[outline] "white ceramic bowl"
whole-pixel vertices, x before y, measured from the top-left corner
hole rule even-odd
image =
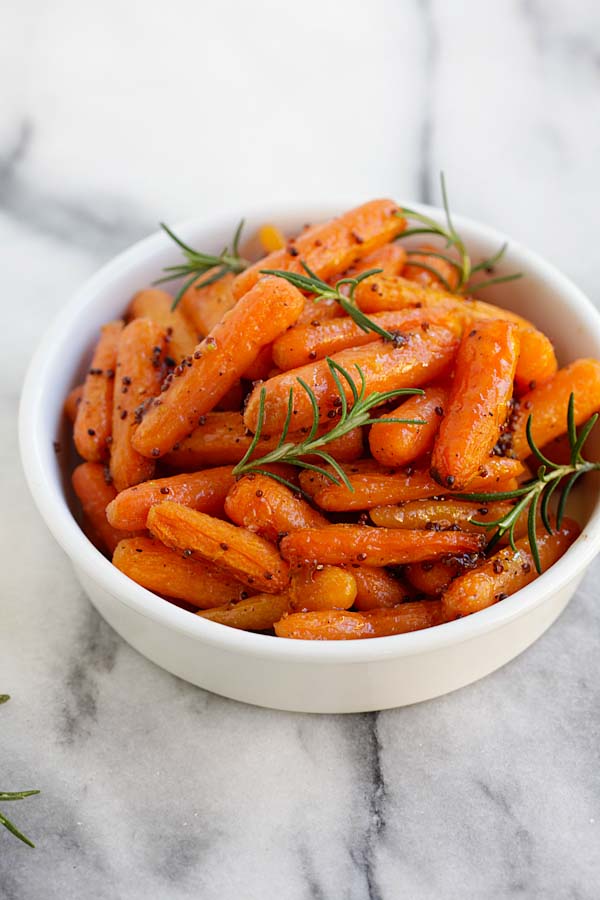
[[[72,513],[67,454],[54,454],[53,441],[64,439],[63,402],[68,390],[82,379],[101,324],[121,315],[131,295],[158,276],[163,266],[179,261],[178,249],[163,235],[157,233],[118,256],[87,282],[54,322],[31,362],[23,391],[20,414],[21,455],[30,490],[48,527],[72,561],[79,580],[97,609],[116,631],[138,651],[175,675],[216,693],[245,702],[287,710],[340,713],[383,709],[417,702],[449,692],[485,676],[519,654],[544,632],[565,607],[600,545],[600,512],[598,484],[589,485],[579,496],[579,518],[585,525],[582,535],[559,562],[528,587],[492,607],[461,620],[409,634],[358,641],[336,642],[303,642],[238,631],[198,617],[167,602],[134,583],[109,563],[85,537]],[[538,324],[554,340],[561,364],[582,356],[600,357],[600,316],[587,298],[556,269],[525,248],[511,242],[501,271],[522,271],[526,277],[515,283],[488,289],[486,297],[518,311]],[[228,241],[237,220],[233,215],[217,221],[207,217],[179,227],[177,233],[201,249],[217,252]],[[320,221],[354,204],[349,203],[330,208],[311,207],[285,212],[268,208],[248,218],[248,230],[270,220],[292,234],[308,221]],[[455,223],[475,258],[488,257],[504,241],[504,235],[458,216]],[[442,216],[438,209],[418,207],[436,219]]]

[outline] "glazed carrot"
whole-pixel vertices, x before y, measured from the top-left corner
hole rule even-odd
[[[370,509],[370,517],[374,524],[385,527],[394,528],[445,530],[458,527],[463,530],[481,533],[481,527],[473,524],[472,520],[487,522],[501,518],[511,510],[510,502],[497,502],[483,504],[448,498],[443,500],[429,499],[410,501],[401,505],[386,505]]]
[[[255,589],[270,593],[277,593],[287,588],[289,577],[289,567],[272,544],[252,532],[173,502],[167,502],[151,507],[148,515],[147,526],[152,533],[167,546],[184,551],[190,556],[205,559],[218,565]]]
[[[330,358],[346,369],[360,390],[360,381],[356,366],[360,366],[365,379],[367,397],[377,391],[415,387],[446,374],[451,364],[458,345],[458,338],[450,329],[432,325],[426,332],[420,329],[407,333],[405,342],[399,346],[379,340],[366,346],[345,350],[335,354]],[[326,359],[270,378],[263,386],[257,385],[249,398],[243,420],[252,432],[257,426],[261,388],[265,388],[264,427],[270,432],[281,432],[287,415],[289,391],[293,389],[293,420],[295,429],[311,426],[314,412],[307,394],[300,386],[296,378],[302,378],[314,392],[319,405],[320,419],[325,421],[339,399],[339,393]],[[347,400],[352,403],[352,395],[349,385],[343,380]]]
[[[267,254],[278,251],[284,248],[286,243],[285,238],[279,228],[271,224],[264,224],[259,230],[258,237],[264,251]]]
[[[411,397],[391,412],[381,417],[378,424],[372,426],[369,435],[369,443],[372,456],[384,465],[393,466],[403,466],[413,461],[431,450],[447,403],[448,391],[444,386],[433,385],[426,388],[424,394]],[[397,423],[385,424],[386,418],[400,418],[421,420],[426,424],[416,425]]]
[[[362,611],[378,608],[393,607],[411,598],[414,592],[405,582],[391,575],[386,569],[361,565],[352,569],[357,589],[354,605],[357,610]]]
[[[374,331],[365,332],[350,316],[340,316],[332,319],[302,325],[298,324],[282,334],[273,344],[273,362],[284,371],[310,364],[312,360],[322,359],[346,349],[373,343],[380,339]],[[373,315],[372,320],[381,327],[393,333],[403,333],[419,327],[425,330],[433,324],[459,329],[459,321],[455,313],[442,310],[412,310],[386,312]]]
[[[174,444],[192,432],[201,416],[209,412],[236,382],[263,348],[295,321],[303,307],[303,296],[293,286],[276,277],[263,278],[234,308],[226,319],[219,323],[193,354],[192,364],[183,368],[180,375],[162,387],[169,387],[150,408],[133,438],[134,448],[143,455],[151,457],[160,456],[171,450]]]
[[[81,384],[74,387],[69,393],[64,405],[64,413],[73,424],[76,418],[77,411],[83,395],[84,385]]]
[[[257,357],[253,361],[243,374],[244,378],[252,382],[266,380],[274,365],[272,349],[272,344],[262,348]]]
[[[106,509],[109,503],[115,498],[116,492],[114,486],[106,480],[106,470],[102,464],[86,462],[77,467],[72,474],[72,480],[73,488],[79,500],[84,513],[91,526],[92,534],[97,540],[100,549],[107,551],[111,554],[120,540],[127,536],[122,531],[118,531],[109,524],[106,514]],[[137,529],[127,529],[133,531]]]
[[[421,285],[429,287],[445,287],[444,280],[452,291],[458,286],[459,272],[457,268],[444,259],[432,254],[444,252],[438,248],[427,245],[409,252],[407,262],[402,271],[402,276],[410,281],[414,281]]]
[[[441,611],[441,603],[434,601],[406,603],[391,609],[378,609],[363,613],[355,613],[336,610],[325,610],[287,615],[275,624],[275,633],[279,637],[308,640],[337,640],[379,637],[405,633],[430,627],[438,623]]]
[[[108,442],[111,435],[114,380],[118,339],[124,323],[119,320],[103,326],[84,385],[82,398],[78,408],[74,426],[74,442],[79,455],[89,461],[101,462],[108,458]]]
[[[532,415],[532,437],[539,448],[566,432],[566,421],[569,397],[572,392],[575,396],[575,421],[577,426],[581,425],[594,413],[600,410],[600,362],[593,359],[581,359],[558,371],[553,378],[521,397],[516,415],[513,419],[512,452],[518,457],[527,457],[530,452],[526,436],[526,425],[528,416]]]
[[[434,444],[431,473],[440,484],[455,490],[462,490],[473,478],[494,447],[500,435],[500,429],[507,418],[519,348],[518,330],[514,324],[500,320],[478,322],[463,338],[456,357],[452,387]]]
[[[205,609],[241,600],[247,596],[247,590],[241,582],[217,567],[202,560],[184,557],[182,553],[165,547],[161,542],[148,537],[140,536],[121,540],[114,551],[113,564],[134,581],[154,593],[183,600],[198,608]]]
[[[323,471],[301,470],[299,476],[299,481],[301,489],[313,499],[318,493],[331,484],[331,479],[324,474],[326,472],[335,475],[333,468],[323,464]],[[376,474],[396,475],[397,469],[381,466],[377,461],[371,458],[362,458],[341,466],[348,478],[359,475]]]
[[[406,228],[406,221],[397,215],[397,205],[391,200],[374,200],[352,210],[333,220],[308,228],[294,240],[289,240],[287,248],[273,252],[236,276],[233,287],[234,296],[238,299],[251,289],[261,276],[261,269],[271,269],[304,272],[300,262],[304,261],[321,279],[326,280],[344,271],[356,262],[392,240]]]
[[[224,396],[215,407],[215,410],[221,412],[235,412],[239,413],[242,408],[245,392],[241,381],[237,381]]]
[[[283,557],[295,566],[308,566],[318,564],[341,565],[357,564],[371,566],[399,565],[426,560],[453,553],[475,553],[482,549],[485,541],[481,535],[459,532],[429,532],[378,528],[360,525],[330,525],[319,529],[305,529],[294,532],[282,539],[280,549]]]
[[[203,337],[209,334],[212,330],[235,305],[235,300],[232,289],[234,278],[233,274],[228,273],[214,283],[203,286],[203,282],[208,280],[217,270],[211,269],[195,283],[188,288],[183,295],[180,302],[180,307],[183,313],[191,323],[199,336]]]
[[[523,325],[520,329],[520,350],[515,373],[515,388],[519,394],[526,392],[544,383],[554,376],[558,370],[558,365],[554,348],[549,338],[533,326]]]
[[[464,616],[485,608],[517,591],[535,579],[537,575],[528,539],[524,538],[516,542],[517,551],[507,547],[501,550],[476,569],[455,579],[442,598],[444,612],[449,619]],[[579,525],[572,520],[564,520],[560,531],[550,536],[542,527],[536,533],[542,569],[544,572],[563,555],[580,533]]]
[[[405,574],[410,584],[421,593],[431,596],[438,596],[446,591],[452,580],[464,571],[464,567],[454,558],[445,559],[415,564],[406,567]]]
[[[153,477],[155,462],[140,455],[132,446],[131,440],[140,412],[147,401],[158,393],[164,373],[163,364],[166,345],[166,334],[163,327],[148,318],[135,318],[122,330],[118,341],[115,385],[113,404],[112,437],[110,460],[110,471],[116,490],[120,491]]]
[[[294,571],[291,575],[289,594],[291,610],[295,612],[329,609],[348,609],[352,606],[357,595],[357,585],[353,572],[336,566],[325,566],[319,569],[303,568]]]
[[[250,474],[239,480],[231,489],[225,501],[225,510],[229,518],[238,525],[242,526],[273,542],[277,541],[282,535],[298,529],[327,526],[328,522],[325,517],[311,507],[299,494],[295,494],[286,486],[267,476],[259,474]]]
[[[405,249],[398,243],[388,243],[366,257],[360,260],[343,273],[343,277],[348,277],[352,278],[362,273],[375,268],[383,270],[381,274],[390,275],[400,275],[407,260],[407,255]]]
[[[362,510],[384,505],[438,496],[442,492],[439,484],[432,479],[427,470],[416,470],[408,474],[402,470],[393,474],[363,473],[348,476],[353,492],[344,485],[329,484],[322,486],[318,485],[313,496],[314,501],[321,509],[332,511]],[[489,457],[480,471],[468,484],[469,491],[493,492],[511,490],[517,485],[512,482],[522,469],[517,460],[498,457]]]
[[[164,462],[171,467],[188,471],[220,463],[236,463],[240,461],[250,445],[252,437],[244,425],[242,414],[235,412],[212,412],[200,418],[202,422],[189,437],[180,442],[176,449],[165,455]],[[327,446],[327,451],[338,461],[350,461],[362,455],[363,449],[362,429],[357,428],[352,430],[342,437],[331,441]],[[259,457],[274,449],[280,437],[275,434],[266,436],[257,445],[255,456]],[[299,432],[292,432],[289,436],[290,442],[299,443],[307,436]],[[327,428],[321,429],[321,433]]]
[[[249,631],[264,631],[270,629],[285,613],[289,607],[289,600],[287,594],[259,594],[236,603],[197,612],[197,616],[231,627]]]
[[[337,301],[331,298],[316,298],[309,296],[304,299],[304,307],[297,321],[296,325],[300,326],[326,321],[332,318],[338,318],[344,315],[343,311]]]
[[[180,363],[182,359],[193,353],[197,342],[197,336],[195,330],[179,308],[172,311],[173,297],[165,291],[154,288],[150,288],[141,291],[134,295],[129,307],[129,317],[134,318],[148,318],[163,328],[168,335],[169,341],[166,355],[174,360],[174,364]]]

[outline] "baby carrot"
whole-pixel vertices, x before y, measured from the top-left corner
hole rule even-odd
[[[205,559],[220,566],[254,589],[276,594],[287,588],[289,579],[289,567],[272,544],[252,532],[173,502],[167,502],[152,507],[148,513],[147,525],[150,531],[167,546],[183,551],[189,556]]]
[[[420,592],[429,596],[439,596],[447,589],[453,579],[464,570],[457,558],[451,558],[408,565],[405,570],[406,577],[412,586]]]
[[[81,384],[74,387],[69,393],[64,405],[64,412],[67,417],[73,424],[76,418],[77,411],[83,395],[84,385]]]
[[[310,640],[331,640],[358,639],[387,636],[419,630],[433,626],[440,621],[441,605],[438,601],[407,602],[391,609],[376,609],[363,613],[356,613],[337,610],[325,610],[287,615],[274,625],[277,637]]]
[[[409,472],[399,471],[392,474],[368,472],[348,476],[353,492],[342,484],[316,484],[313,496],[314,502],[324,510],[335,511],[365,510],[373,507],[438,496],[443,492],[440,486],[430,475],[428,471],[422,469]],[[470,481],[468,486],[470,491],[479,491],[494,492],[512,490],[517,486],[512,481],[524,470],[517,460],[498,457],[489,457],[476,476]],[[301,486],[305,489],[304,483],[301,476]]]
[[[425,246],[409,252],[407,262],[402,271],[402,277],[427,287],[449,287],[452,291],[458,286],[459,272],[458,268],[439,256],[439,249],[431,246]]]
[[[297,321],[296,325],[301,326],[326,321],[332,318],[338,318],[343,314],[340,306],[336,300],[331,298],[314,298],[308,295],[304,301],[304,307]]]
[[[205,561],[186,557],[179,552],[165,547],[161,542],[145,536],[122,539],[114,550],[113,564],[134,581],[154,593],[183,600],[199,608],[210,608],[241,600],[247,596],[247,590],[241,582],[224,571]]]
[[[192,324],[197,334],[203,337],[209,334],[212,330],[235,305],[235,300],[232,289],[234,277],[230,272],[211,284],[202,285],[216,273],[217,269],[211,269],[195,283],[188,288],[183,295],[180,302],[180,307],[183,313]]]
[[[121,492],[112,499],[107,509],[108,520],[114,528],[124,530],[140,530],[145,528],[148,514],[151,507],[169,500],[214,516],[223,515],[225,498],[228,492],[235,482],[231,465],[188,474],[183,474],[149,481],[129,488]]]
[[[507,418],[519,348],[518,330],[512,323],[492,320],[479,322],[463,338],[455,360],[454,377],[449,397],[434,444],[431,473],[440,484],[455,490],[462,490],[473,478],[492,450],[500,434],[500,428]]]
[[[264,631],[269,629],[285,614],[289,607],[288,594],[266,594],[262,593],[235,603],[200,611],[196,614],[203,618],[231,627],[248,631]]]
[[[176,449],[165,455],[164,462],[174,468],[189,471],[220,463],[236,463],[240,461],[250,445],[252,438],[244,424],[242,415],[237,412],[213,412],[201,417],[201,422],[191,435],[179,443]],[[330,442],[327,446],[327,451],[338,461],[350,461],[362,455],[363,449],[362,431],[358,428],[352,430],[345,435]],[[279,435],[265,435],[264,440],[259,441],[254,456],[259,457],[274,449],[278,443]],[[289,440],[294,443],[300,443],[305,437],[305,433],[293,432],[289,435]]]
[[[282,556],[295,566],[308,566],[317,564],[346,565],[357,564],[371,566],[402,565],[411,562],[417,562],[453,553],[477,553],[484,547],[485,539],[481,535],[459,532],[412,531],[395,529],[388,529],[359,525],[330,525],[319,529],[305,529],[294,532],[282,539],[280,546]]]
[[[166,333],[169,340],[167,351],[167,356],[173,359],[174,364],[180,363],[182,359],[193,353],[197,342],[197,335],[193,327],[179,308],[172,310],[173,298],[167,291],[154,288],[150,288],[141,291],[134,295],[129,307],[129,316],[134,319],[143,317],[148,318],[160,326]]]
[[[72,480],[73,488],[80,502],[85,516],[91,527],[92,533],[89,538],[95,538],[94,542],[99,548],[111,554],[116,546],[122,538],[127,536],[122,531],[118,531],[107,521],[106,510],[109,503],[115,498],[116,492],[114,486],[106,478],[106,470],[102,464],[86,462],[77,467],[72,474]]]
[[[509,547],[503,548],[479,567],[455,579],[442,597],[444,611],[447,618],[454,618],[470,614],[485,608],[517,591],[538,577],[528,539],[524,538],[516,542],[516,551]],[[576,522],[565,519],[560,530],[551,535],[544,529],[540,528],[536,534],[542,570],[546,570],[563,555],[579,534],[580,530]]]
[[[272,344],[262,348],[258,355],[242,375],[245,379],[252,382],[266,380],[274,366],[272,350]]]
[[[263,278],[255,286],[197,348],[189,365],[175,370],[176,377],[163,385],[163,394],[153,404],[139,426],[133,440],[133,447],[144,456],[154,457],[164,455],[179,441],[194,430],[200,417],[208,413],[237,381],[262,349],[296,320],[303,307],[303,296],[293,286],[276,277]]]
[[[419,328],[406,334],[400,345],[378,341],[362,347],[348,349],[335,354],[330,358],[346,369],[359,390],[360,381],[356,366],[362,370],[365,380],[367,397],[377,391],[415,387],[442,376],[448,371],[458,346],[458,337],[448,328],[433,325],[425,332]],[[326,359],[308,365],[283,373],[254,388],[249,398],[244,416],[245,425],[253,432],[257,427],[261,389],[265,389],[264,426],[270,432],[281,432],[287,416],[289,391],[293,389],[293,422],[296,429],[310,426],[314,417],[310,399],[296,379],[302,378],[314,392],[319,406],[320,419],[325,421],[339,399],[339,392]],[[344,378],[343,385],[348,402],[352,403],[352,393]]]
[[[558,369],[558,365],[554,348],[549,338],[534,327],[526,324],[520,327],[520,350],[515,373],[515,387],[518,393],[522,394],[547,381],[555,375]]]
[[[135,318],[120,333],[117,349],[116,374],[113,405],[112,438],[110,460],[110,471],[116,490],[120,491],[152,477],[155,461],[142,456],[132,447],[131,440],[137,420],[146,401],[157,394],[164,374],[163,369],[166,335],[162,327],[149,318]]]
[[[225,503],[225,510],[229,518],[237,524],[259,534],[274,543],[283,535],[302,528],[323,527],[328,524],[327,520],[298,494],[293,493],[288,487],[267,476],[259,474],[249,474],[238,481],[230,490]]]
[[[353,265],[343,273],[343,277],[353,278],[366,271],[377,268],[382,270],[382,274],[395,276],[401,274],[407,259],[407,255],[405,249],[398,243],[388,243],[378,249],[369,255],[363,258]]]
[[[435,499],[426,499],[410,501],[398,506],[388,505],[377,507],[370,510],[370,518],[377,526],[415,529],[424,528],[436,530],[447,530],[454,527],[481,534],[481,527],[473,524],[472,520],[487,522],[501,518],[511,510],[510,502],[496,502],[483,504],[447,498],[443,500]]]
[[[234,296],[238,299],[251,289],[261,276],[261,270],[267,269],[303,272],[300,260],[304,262],[321,278],[325,281],[347,269],[356,262],[392,240],[406,228],[406,221],[397,215],[398,207],[393,201],[384,199],[371,201],[349,211],[337,218],[309,228],[296,238],[288,241],[288,247],[273,252],[236,276],[233,287]]]
[[[300,568],[291,573],[289,594],[290,598],[290,607],[292,611],[310,611],[328,609],[349,609],[353,604],[357,594],[357,584],[353,572],[337,566],[324,566],[318,569],[310,568]]]
[[[357,610],[362,611],[378,608],[393,607],[411,598],[413,593],[410,586],[398,578],[391,575],[384,567],[373,567],[361,565],[351,569],[357,589],[354,605]]]
[[[370,450],[374,458],[384,465],[399,467],[408,464],[431,450],[445,410],[449,392],[444,386],[432,385],[425,389],[425,394],[412,396],[391,412],[380,417],[378,423],[372,426],[369,435]],[[425,424],[415,425],[393,422],[386,424],[386,418],[399,418],[420,420]]]
[[[78,407],[74,427],[74,440],[77,451],[86,461],[101,462],[108,458],[108,444],[111,434],[113,393],[118,339],[124,323],[120,320],[103,325],[100,338],[95,349],[91,365],[85,380],[81,401]]]
[[[513,418],[512,427],[512,451],[515,456],[523,458],[529,455],[530,451],[526,435],[526,425],[530,414],[532,418],[532,438],[539,448],[566,432],[567,412],[570,394],[574,393],[575,403],[575,422],[577,426],[583,424],[591,415],[600,410],[600,362],[593,359],[579,359],[558,372],[549,380],[535,388],[520,398],[516,414]]]

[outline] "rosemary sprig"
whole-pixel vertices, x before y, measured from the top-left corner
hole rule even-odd
[[[598,418],[598,414],[594,414],[582,427],[579,434],[575,425],[574,404],[575,400],[573,392],[569,400],[567,415],[567,432],[570,448],[570,460],[568,465],[558,465],[547,458],[537,446],[532,435],[532,415],[527,419],[526,436],[532,453],[540,464],[536,476],[521,487],[513,491],[495,493],[467,493],[456,495],[461,499],[484,503],[503,500],[518,500],[509,513],[497,520],[486,522],[471,520],[473,524],[486,528],[497,528],[488,545],[488,550],[495,545],[504,534],[508,533],[511,547],[516,550],[514,533],[515,525],[523,512],[528,509],[528,535],[532,556],[539,575],[542,570],[536,533],[537,512],[539,507],[541,521],[549,534],[553,533],[549,513],[550,500],[564,478],[568,479],[561,490],[556,513],[556,528],[560,529],[569,495],[577,480],[587,472],[600,469],[600,462],[591,462],[583,459],[582,450]]]
[[[334,286],[327,284],[314,273],[304,261],[300,261],[306,275],[283,270],[262,269],[260,273],[273,275],[284,279],[300,290],[314,295],[315,299],[331,299],[337,301],[342,308],[359,326],[364,332],[373,332],[380,336],[383,340],[395,343],[403,342],[404,338],[400,333],[388,331],[380,326],[361,311],[355,304],[354,295],[357,286],[366,279],[384,270],[378,268],[370,269],[353,278],[348,277],[338,280]],[[341,292],[343,285],[349,285],[349,290],[347,295]]]
[[[457,274],[457,283],[455,287],[434,267],[420,261],[416,265],[436,276],[446,290],[451,293],[472,293],[489,286],[515,280],[522,277],[522,272],[472,282],[472,276],[479,271],[492,272],[494,265],[500,261],[506,252],[508,244],[504,243],[495,254],[476,265],[473,265],[463,240],[454,227],[451,216],[446,187],[444,173],[440,173],[442,199],[446,217],[446,226],[441,225],[431,218],[408,207],[401,207],[396,215],[407,217],[417,222],[417,226],[406,230],[399,235],[397,239],[418,235],[430,235],[441,238],[445,243],[446,249],[454,250],[458,258],[454,258],[447,253],[425,250],[409,250],[408,255],[419,255],[442,259],[453,267]]]
[[[371,409],[399,396],[424,393],[421,389],[399,389],[366,395],[366,379],[359,365],[355,365],[360,381],[359,390],[349,372],[329,356],[325,358],[339,394],[339,419],[331,430],[318,436],[319,414],[318,400],[312,388],[300,377],[295,379],[308,396],[312,407],[313,419],[309,433],[303,441],[295,444],[287,440],[294,409],[294,387],[289,390],[287,415],[282,433],[275,449],[256,460],[250,459],[261,437],[264,422],[266,390],[263,386],[260,393],[257,425],[254,437],[245,455],[232,471],[237,477],[252,472],[267,475],[297,491],[297,487],[278,475],[263,469],[266,464],[277,462],[284,462],[300,468],[308,469],[319,473],[335,484],[343,484],[352,492],[352,486],[345,472],[336,460],[322,448],[334,440],[343,436],[356,427],[377,423],[379,420],[370,416]],[[306,455],[316,457],[333,468],[334,474],[321,466],[305,461]],[[407,424],[424,424],[422,420],[395,418],[386,418],[386,422],[399,422]],[[348,404],[342,378],[348,383],[352,396],[352,405]]]
[[[173,300],[172,309],[176,308],[186,290],[210,270],[217,267],[217,271],[196,285],[197,289],[213,284],[229,272],[236,274],[244,270],[250,265],[249,261],[241,257],[239,253],[239,243],[244,223],[243,218],[236,229],[231,244],[231,253],[227,245],[218,256],[205,253],[195,250],[174,234],[166,224],[160,223],[161,227],[167,234],[181,249],[187,262],[164,268],[165,276],[153,283],[158,284],[185,277],[184,283]]]
[[[0,812],[0,824],[16,837],[29,846],[33,848],[35,847],[32,841],[17,828],[4,814]],[[40,793],[40,790],[27,790],[29,791],[11,792],[4,792],[0,791],[0,803],[10,801],[20,800]],[[0,705],[7,702],[10,698],[10,695],[4,694],[0,694]]]

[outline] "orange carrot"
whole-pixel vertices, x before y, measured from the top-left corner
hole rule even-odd
[[[430,559],[453,553],[479,553],[486,540],[480,535],[458,532],[428,532],[378,528],[359,525],[330,525],[323,528],[298,530],[283,538],[280,545],[282,556],[295,566],[308,566],[318,564],[343,565],[354,564],[373,566],[398,565]]]
[[[239,299],[254,286],[260,277],[261,270],[267,269],[303,272],[302,260],[321,278],[327,280],[344,271],[356,262],[392,240],[406,228],[406,221],[397,215],[398,206],[390,200],[374,200],[347,212],[340,217],[307,229],[294,240],[290,240],[286,249],[276,250],[235,277],[233,289],[235,297]]]
[[[405,572],[406,577],[412,586],[422,593],[431,596],[439,596],[445,591],[456,576],[464,571],[464,568],[456,558],[451,557],[447,559],[425,562],[411,565],[406,567]]]
[[[203,337],[209,334],[213,329],[233,307],[236,303],[232,289],[234,278],[233,274],[228,273],[214,283],[203,286],[203,282],[208,281],[217,270],[213,268],[186,290],[180,302],[180,306],[183,313],[192,324],[197,334]]]
[[[457,268],[450,263],[436,255],[442,251],[435,247],[427,245],[414,251],[409,251],[408,260],[402,271],[403,277],[426,287],[444,287],[444,281],[452,291],[458,286],[459,272]]]
[[[195,330],[179,308],[172,311],[173,297],[165,291],[154,288],[150,288],[141,291],[134,295],[129,307],[129,317],[134,318],[148,318],[160,326],[166,333],[169,339],[167,351],[167,356],[172,358],[175,364],[193,352],[197,343],[197,337]]]
[[[290,607],[292,611],[310,611],[328,609],[348,609],[352,606],[357,594],[357,585],[353,572],[334,566],[324,566],[320,569],[302,568],[294,571],[291,576],[289,593],[290,599]]]
[[[151,507],[148,515],[147,526],[152,533],[167,546],[184,551],[188,555],[196,558],[200,557],[218,565],[255,589],[270,593],[277,593],[287,588],[289,577],[289,567],[272,544],[252,532],[172,502],[167,502]]]
[[[69,393],[64,405],[64,412],[67,418],[73,423],[75,422],[77,411],[83,395],[84,385],[81,384],[74,387]]]
[[[110,461],[110,471],[116,490],[120,491],[151,478],[155,467],[154,461],[140,455],[132,446],[131,441],[136,422],[147,401],[158,393],[163,376],[164,355],[166,344],[166,333],[162,327],[149,318],[135,318],[121,331],[117,349],[116,378],[113,403],[112,437]]]
[[[299,326],[313,324],[342,316],[343,312],[340,306],[336,300],[331,298],[317,298],[306,296],[304,302],[304,307],[295,325]]]
[[[214,516],[221,516],[224,511],[224,504],[227,493],[235,482],[231,465],[188,474],[183,474],[149,481],[132,487],[118,494],[110,503],[107,509],[108,520],[114,528],[124,530],[137,530],[145,528],[149,510],[154,505],[170,500]]]
[[[563,369],[559,370],[554,377],[529,392],[520,398],[517,412],[512,421],[512,451],[518,458],[529,456],[530,451],[526,435],[526,425],[530,414],[532,418],[532,437],[539,448],[544,447],[548,443],[566,432],[567,411],[570,393],[575,395],[575,421],[577,426],[583,424],[591,415],[600,410],[600,362],[593,359],[579,359]]]
[[[272,349],[272,344],[264,347],[243,374],[244,378],[250,381],[261,381],[267,379],[274,365]]]
[[[387,636],[406,633],[431,627],[440,621],[441,605],[438,601],[425,601],[404,603],[391,609],[376,609],[363,613],[355,613],[337,610],[325,610],[287,615],[274,625],[278,637],[309,640],[323,640],[358,639]]]
[[[133,440],[133,447],[144,456],[154,457],[164,455],[179,441],[194,430],[200,417],[210,411],[240,377],[263,348],[295,321],[303,307],[303,296],[291,285],[281,279],[273,277],[263,279],[237,304],[226,319],[217,325],[195,352],[190,366],[182,368],[181,374],[163,387],[169,387],[152,406],[139,426]]]
[[[366,397],[377,391],[415,387],[447,374],[458,345],[458,337],[450,330],[440,326],[431,326],[427,331],[417,330],[409,332],[401,346],[379,340],[365,346],[336,353],[331,358],[346,369],[359,390],[360,381],[356,366],[360,367],[366,381]],[[287,415],[289,391],[293,390],[293,422],[296,429],[307,427],[312,424],[313,412],[309,397],[296,380],[301,377],[314,392],[319,405],[320,419],[325,421],[339,399],[339,393],[326,359],[282,374],[270,379],[263,386],[257,384],[249,398],[244,416],[245,425],[252,431],[256,431],[261,389],[265,389],[264,426],[267,431],[281,433]],[[352,403],[352,392],[343,379],[347,400]]]
[[[516,542],[516,552],[510,547],[503,548],[479,567],[455,579],[443,596],[442,601],[446,617],[451,618],[467,615],[487,607],[517,591],[538,577],[531,552],[528,539],[524,538]],[[563,555],[580,533],[578,524],[571,520],[564,520],[560,531],[550,535],[542,528],[536,532],[542,570],[546,570]]]
[[[353,278],[362,273],[372,269],[382,269],[382,274],[395,276],[401,274],[407,259],[407,255],[405,249],[398,243],[388,243],[368,256],[360,260],[343,273],[343,277]]]
[[[547,381],[555,375],[558,369],[558,365],[554,348],[549,338],[533,326],[523,325],[520,329],[520,350],[515,373],[515,387],[518,393],[522,394]]]
[[[259,534],[269,540],[275,542],[283,535],[298,529],[326,526],[328,523],[324,516],[315,510],[299,495],[294,494],[289,488],[267,476],[259,474],[249,474],[238,481],[231,489],[226,499],[225,510],[230,519],[237,524]]]
[[[74,440],[77,451],[86,461],[101,462],[108,458],[108,445],[111,434],[113,393],[118,339],[124,323],[119,320],[103,326],[100,338],[95,349],[91,365],[85,380],[81,401],[78,407],[74,427]]]
[[[370,509],[370,519],[378,526],[395,528],[446,530],[453,528],[481,533],[481,527],[473,524],[472,520],[487,522],[501,518],[511,510],[510,502],[477,503],[453,499],[423,499],[407,502],[401,505],[386,505]]]
[[[411,598],[413,591],[405,582],[391,575],[386,569],[361,565],[352,569],[357,588],[357,592],[354,605],[357,610],[364,611],[372,609],[393,607]]]
[[[381,417],[378,424],[372,426],[369,435],[369,444],[372,455],[383,465],[394,466],[403,466],[413,461],[431,450],[447,403],[448,391],[445,386],[433,385],[426,388],[424,395],[416,395],[406,400],[393,411]],[[418,425],[391,423],[385,424],[387,418],[400,418],[420,420],[426,424]]]
[[[247,596],[247,591],[240,581],[213,565],[202,560],[184,557],[181,553],[164,546],[161,542],[148,537],[140,536],[121,540],[114,551],[113,564],[134,581],[154,593],[183,600],[198,608],[206,609],[241,600]]]
[[[106,514],[106,509],[109,503],[115,498],[116,492],[114,486],[106,478],[106,470],[102,464],[86,462],[77,467],[72,474],[72,480],[73,488],[81,504],[85,516],[91,527],[90,539],[101,549],[111,554],[120,540],[127,536],[122,531],[118,531],[109,524]]]
[[[480,322],[464,336],[455,361],[454,376],[447,405],[435,441],[432,459],[432,475],[442,486],[461,491],[473,478],[492,450],[500,435],[500,429],[507,418],[519,348],[518,329],[510,322],[489,320]]]
[[[289,607],[288,594],[266,594],[262,593],[236,603],[198,612],[197,616],[234,628],[250,631],[264,631],[270,629],[285,613]]]

